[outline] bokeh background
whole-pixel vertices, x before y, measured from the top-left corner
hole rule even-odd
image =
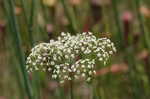
[[[73,88],[74,99],[150,99],[150,0],[0,0],[0,99],[70,99],[70,87],[68,81],[63,85],[61,85],[57,82],[50,79],[50,76],[44,73],[35,73],[31,75],[26,73],[25,66],[25,61],[30,52],[30,49],[35,45],[41,42],[49,42],[50,39],[56,39],[56,37],[60,35],[61,32],[69,32],[73,35],[84,32],[90,31],[94,33],[97,37],[107,37],[111,39],[115,44],[117,48],[117,52],[107,64],[106,66],[101,66],[101,70],[97,70],[96,79],[90,84],[84,82],[76,81],[74,83],[74,90]]]

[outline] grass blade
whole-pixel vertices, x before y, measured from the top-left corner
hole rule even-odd
[[[20,64],[20,67],[17,67],[21,69],[22,75],[24,80],[24,84],[26,89],[26,93],[27,93],[29,99],[33,99],[32,96],[33,98],[31,90],[29,83],[28,77],[25,69],[25,62],[23,53],[21,49],[22,49],[21,46],[21,41],[19,31],[19,27],[18,29],[16,17],[14,13],[14,4],[13,0],[6,0],[4,1],[6,12],[7,17],[9,26],[11,33],[9,31],[9,33],[12,37],[15,50],[15,53],[17,57]]]
[[[74,12],[72,7],[69,6],[67,0],[61,0],[61,2],[64,8],[64,10],[68,19],[71,24],[72,32],[73,30],[74,34],[79,31],[78,29],[77,22],[76,21],[78,20],[76,20]]]
[[[141,33],[145,34],[144,35],[144,42],[146,47],[150,50],[150,46],[149,41],[150,37],[149,39],[150,35],[148,33],[144,24],[144,19],[142,15],[141,14],[139,8],[140,10],[140,5],[141,1],[139,0],[134,0],[135,8],[139,22],[139,26],[141,30]]]
[[[123,48],[124,44],[123,43],[124,39],[123,41],[123,33],[120,21],[119,20],[119,14],[117,6],[117,0],[112,0],[112,7],[113,9],[115,22],[117,30],[116,38],[115,39],[119,40],[116,42],[119,42],[120,46],[119,44],[120,49]]]

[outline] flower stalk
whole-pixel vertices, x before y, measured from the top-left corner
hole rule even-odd
[[[74,99],[73,88],[73,80],[71,80],[70,83],[70,95],[71,99]]]

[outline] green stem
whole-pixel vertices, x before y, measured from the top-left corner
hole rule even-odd
[[[108,23],[107,16],[108,15],[107,10],[105,5],[102,5],[102,13],[103,17],[102,17],[104,25],[104,31],[106,34],[109,30],[109,24],[106,23]]]
[[[135,99],[142,99],[142,95],[141,97],[140,93],[143,92],[143,94],[146,94],[142,91],[143,89],[140,85],[141,80],[139,80],[139,79],[136,74],[137,74],[137,70],[136,63],[137,63],[134,57],[135,52],[134,54],[135,50],[133,49],[127,49],[125,53],[126,53],[125,57],[124,57],[127,62],[128,62],[129,66],[129,74],[128,72],[129,79],[131,82],[131,87],[133,91],[132,92],[132,96],[133,94],[132,98]]]
[[[31,42],[31,46],[33,46],[34,42],[33,44],[33,34],[32,36],[33,31],[33,27],[35,14],[36,10],[35,12],[36,6],[37,3],[35,3],[39,1],[37,0],[32,0],[31,3],[30,17],[29,18],[28,27],[29,37]]]
[[[76,32],[80,31],[78,29],[77,22],[76,21],[78,20],[76,20],[73,8],[68,5],[67,0],[61,0],[62,4],[64,8],[64,10],[68,19],[71,24],[71,27],[75,35],[75,31]]]
[[[33,24],[33,18],[32,20],[33,14],[33,10],[34,6],[33,8],[32,6],[35,4],[32,2],[37,0],[32,0],[31,10],[31,17],[28,17],[27,12],[28,14],[27,3],[26,4],[27,0],[25,1],[26,0],[21,0],[21,3],[23,7],[24,17],[25,15],[25,21],[28,27],[27,31],[28,30],[30,44],[31,48],[33,45],[33,37],[31,29]],[[29,20],[29,21],[28,22],[28,20]]]
[[[116,23],[117,31],[117,38],[116,39],[120,40],[116,42],[120,42],[117,44],[120,44],[120,48],[123,48],[124,44],[123,43],[124,39],[123,41],[123,33],[120,21],[119,20],[119,13],[117,7],[117,0],[112,0],[112,5],[114,13],[115,25]]]
[[[139,8],[140,10],[140,0],[134,0],[135,4],[135,8],[139,22],[139,26],[141,30],[141,31],[144,35],[144,42],[146,47],[150,50],[149,37],[150,36],[146,30],[146,27],[144,25],[144,19],[142,15],[141,14]]]
[[[70,95],[71,99],[74,99],[73,90],[73,80],[71,80],[70,83]]]
[[[13,39],[14,49],[15,47],[15,53],[20,64],[20,67],[19,67],[21,71],[24,81],[25,89],[27,93],[29,99],[33,99],[32,93],[31,90],[29,83],[28,77],[25,69],[25,65],[24,54],[22,52],[20,36],[19,29],[17,23],[16,17],[14,13],[14,4],[13,0],[4,0],[5,10],[6,8],[6,13],[9,25],[10,31],[12,32],[9,32]]]
[[[21,5],[22,5],[25,18],[25,21],[28,22],[27,9],[27,3],[26,5],[27,0],[25,3],[25,0],[21,0]]]

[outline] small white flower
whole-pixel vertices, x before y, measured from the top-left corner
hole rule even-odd
[[[92,75],[92,71],[89,71],[89,75]]]
[[[37,64],[35,63],[31,63],[35,66]]]
[[[57,75],[55,74],[51,76],[53,77],[52,78],[56,79],[57,77]]]
[[[82,77],[85,77],[85,73],[82,73]]]
[[[27,57],[27,60],[31,60],[31,58],[29,57]]]
[[[74,58],[76,56],[73,54],[71,54],[71,57]]]
[[[54,55],[53,58],[56,62],[57,58],[56,55],[55,57]]]
[[[55,65],[55,62],[53,61],[51,61],[51,65]]]
[[[66,57],[64,58],[69,59],[69,56],[67,55],[64,56]]]
[[[66,79],[68,79],[68,76],[66,75],[63,77]]]
[[[76,68],[74,68],[73,71],[74,73],[76,70]]]
[[[100,61],[101,61],[104,59],[102,58],[97,59]]]
[[[92,80],[91,79],[89,76],[86,81],[88,82]]]
[[[70,55],[71,51],[69,48],[67,51]]]
[[[46,57],[45,58],[44,56],[43,61],[46,61]]]
[[[58,69],[60,69],[60,66],[58,65],[54,66]]]
[[[113,51],[109,51],[109,54],[113,54]]]
[[[61,80],[60,82],[61,84],[64,83],[64,80]]]
[[[70,69],[67,70],[70,72],[72,72],[72,70]]]
[[[84,69],[83,68],[83,72],[86,72],[88,70]]]
[[[99,53],[98,52],[97,57],[101,57],[101,54]]]
[[[76,79],[80,78],[76,75],[74,75],[74,78]]]
[[[84,66],[86,65],[81,65],[82,68],[86,67]]]
[[[45,64],[41,63],[39,64],[42,66]]]
[[[106,54],[103,54],[104,59],[106,56]]]
[[[96,74],[96,71],[94,69],[93,73]]]
[[[62,31],[61,36],[65,36],[67,35],[63,32]]]
[[[49,71],[53,70],[49,67],[48,70]]]
[[[65,73],[67,71],[63,69],[62,72]]]
[[[68,77],[68,80],[72,80],[71,77]]]
[[[83,47],[81,47],[81,51],[84,51],[86,49]]]
[[[39,68],[37,67],[35,67],[35,70],[39,70]]]

